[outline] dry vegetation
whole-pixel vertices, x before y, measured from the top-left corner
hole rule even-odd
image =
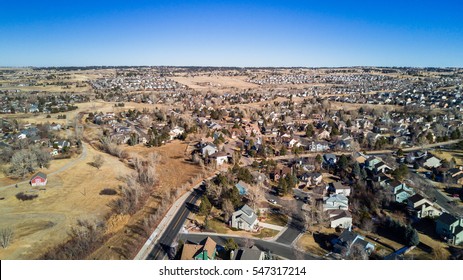
[[[156,174],[159,182],[153,192],[147,197],[140,210],[132,213],[121,211],[116,215],[114,215],[108,220],[108,230],[112,235],[106,243],[92,254],[88,258],[97,259],[131,259],[138,251],[156,226],[168,210],[172,202],[195,184],[202,179],[197,175],[202,173],[199,167],[184,160],[184,152],[188,145],[179,141],[175,141],[159,148],[148,148],[140,146],[128,146],[124,147],[124,151],[129,155],[148,155],[153,152],[157,153],[156,166]]]
[[[117,188],[122,182],[117,179],[131,170],[117,159],[108,155],[96,151],[88,146],[88,154],[86,159],[79,162],[72,168],[58,174],[49,176],[47,187],[33,188],[27,184],[19,184],[18,188],[12,187],[0,189],[0,197],[6,198],[0,201],[2,212],[0,219],[0,228],[11,227],[15,233],[15,237],[6,249],[0,251],[0,259],[34,259],[44,254],[51,248],[69,238],[68,234],[77,220],[90,218],[102,221],[110,210],[108,203],[115,198],[112,196],[98,195],[101,190],[108,187]],[[95,155],[101,155],[107,163],[97,170],[89,164]],[[22,201],[17,199],[15,195],[21,192],[27,195],[39,195],[34,200]],[[51,169],[55,170],[54,161],[52,161]]]
[[[172,79],[179,83],[186,85],[191,88],[198,90],[208,90],[229,89],[233,88],[238,89],[243,89],[256,88],[259,86],[252,83],[246,82],[247,77],[243,76],[227,76],[207,75],[202,76],[192,76],[172,77]]]

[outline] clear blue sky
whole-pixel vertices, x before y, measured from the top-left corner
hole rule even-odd
[[[0,4],[0,66],[71,66],[104,65],[265,66],[305,66],[309,67],[328,66],[458,66],[463,67],[463,2],[459,1],[416,1],[373,1],[295,1],[291,0],[281,1],[219,1],[126,1],[46,1],[4,1]]]

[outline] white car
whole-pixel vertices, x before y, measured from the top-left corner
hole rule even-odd
[[[269,203],[273,204],[277,204],[277,202],[273,199],[269,199],[269,201],[268,199]]]

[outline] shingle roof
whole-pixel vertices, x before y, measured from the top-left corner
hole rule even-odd
[[[249,206],[245,204],[241,209],[236,212],[240,212],[240,211],[244,214],[237,215],[236,218],[240,218],[250,225],[254,224],[257,219],[257,215],[255,215],[253,209],[249,207]]]
[[[450,225],[458,221],[458,219],[452,215],[447,213],[443,213],[438,219],[438,221],[445,224]]]
[[[408,199],[413,203],[415,203],[423,199],[424,199],[424,197],[418,194],[416,194],[412,196]]]
[[[208,237],[207,238],[201,241],[200,244],[184,244],[181,256],[181,260],[190,260],[194,259],[197,255],[204,251],[207,251],[208,258],[212,260],[215,250],[216,246],[216,243],[212,238]]]
[[[42,172],[39,172],[36,174],[31,178],[34,178],[38,176],[39,177],[44,178],[42,179],[47,179],[47,175],[46,174]]]
[[[262,253],[263,252],[256,247],[254,246],[248,249],[243,249],[235,250],[236,254],[234,257],[234,260],[259,260],[260,257]]]

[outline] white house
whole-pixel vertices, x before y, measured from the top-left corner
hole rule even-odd
[[[331,193],[338,194],[340,194],[347,197],[348,195],[349,197],[351,193],[351,189],[350,186],[348,186],[336,181],[337,182],[333,182],[326,186],[326,190]]]
[[[211,155],[210,154],[210,158],[216,161],[216,165],[219,166],[223,164],[228,162],[228,155],[226,153],[222,152],[217,152]]]
[[[179,136],[185,132],[184,128],[176,126],[176,127],[171,130],[170,130],[169,134],[170,138],[170,140],[172,140]]]
[[[233,213],[231,223],[231,227],[233,228],[242,229],[248,231],[254,230],[257,227],[258,223],[257,215],[253,212],[255,211],[247,205],[244,205],[241,209]]]
[[[331,210],[339,209],[342,210],[348,210],[348,198],[341,194],[334,194],[329,197],[324,197],[323,200],[323,207],[324,211]]]
[[[343,210],[329,210],[328,213],[330,217],[330,227],[333,228],[337,228],[337,227],[346,229],[351,227],[352,225],[352,216],[349,211]]]
[[[408,199],[408,206],[411,211],[415,214],[417,218],[434,217],[440,216],[443,213],[442,208],[425,198],[418,194],[415,194]]]
[[[442,165],[440,159],[437,158],[433,156],[432,156],[428,158],[427,158],[423,164],[424,167],[431,168],[436,168]]]
[[[218,152],[217,146],[216,146],[213,144],[209,143],[207,144],[201,148],[201,152],[204,158],[207,155],[211,155],[217,152]]]

